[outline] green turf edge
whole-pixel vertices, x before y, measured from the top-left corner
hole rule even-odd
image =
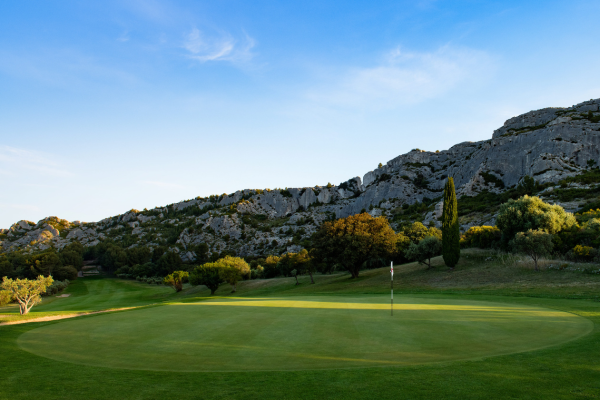
[[[536,304],[526,304],[535,307],[543,307],[547,309],[568,313],[588,322],[586,331],[576,336],[562,342],[553,344],[530,348],[526,350],[501,352],[485,356],[480,356],[469,358],[464,358],[454,361],[433,361],[421,362],[413,365],[426,365],[445,364],[455,362],[482,360],[494,357],[515,354],[531,352],[545,349],[562,345],[579,339],[590,334],[595,329],[595,324],[589,319],[581,316],[576,313],[564,310],[560,308]],[[506,296],[471,296],[468,300],[475,301],[483,301],[508,305]],[[320,371],[343,369],[348,370],[379,368],[406,367],[406,366],[372,365],[374,366],[367,366],[339,367],[331,368],[321,368],[313,369]],[[174,301],[169,303],[153,304],[145,306],[141,306],[128,310],[117,310],[109,313],[123,313],[142,309],[153,308],[170,305],[178,305]],[[431,300],[445,300],[449,297],[457,297],[455,296],[445,296],[439,293],[432,295],[423,295],[411,297],[412,298],[425,298]],[[212,371],[200,371],[207,374],[218,373],[241,373],[250,372],[247,370],[214,370]],[[142,369],[131,369],[141,371],[159,371],[185,373],[196,373],[185,370],[179,370],[175,369],[166,371],[162,369],[144,368]],[[258,372],[305,371],[310,370],[305,368],[297,369],[286,369],[261,370]],[[236,297],[220,297],[217,296],[205,298],[202,300],[235,300]],[[73,364],[91,367],[97,367],[93,364],[73,362]],[[79,318],[90,318],[98,316],[98,314],[78,317]],[[280,298],[292,299],[297,296],[286,296]],[[241,300],[249,300],[249,297],[238,297]],[[476,297],[484,297],[485,299],[476,299]],[[57,362],[64,362],[62,361],[51,358]],[[29,352],[28,350],[21,348],[21,350]],[[330,296],[318,296],[321,298]],[[372,295],[379,297],[381,295]],[[298,296],[304,298],[307,296]]]
[[[4,361],[0,366],[0,399],[28,399],[36,397],[48,399],[106,399],[110,398],[131,399],[190,399],[194,398],[213,399],[319,399],[323,398],[336,399],[427,399],[434,398],[461,399],[502,398],[539,399],[580,399],[600,398],[600,328],[600,304],[589,301],[564,300],[551,302],[555,308],[588,318],[594,322],[594,331],[579,339],[541,350],[494,357],[478,360],[406,367],[367,368],[348,370],[223,373],[186,373],[120,370],[97,367],[89,367],[52,361],[20,350],[15,341],[23,332],[52,322],[0,327],[0,353]],[[540,299],[518,299],[514,302],[539,303]]]

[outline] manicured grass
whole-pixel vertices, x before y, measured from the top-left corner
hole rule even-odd
[[[442,298],[397,298],[396,315],[390,316],[390,304],[381,296],[339,297],[312,297],[294,298],[228,299],[190,303],[178,303],[67,321],[31,330],[20,337],[18,343],[23,350],[56,360],[101,367],[175,371],[208,371],[287,370],[406,365],[473,358],[531,350],[558,344],[589,333],[594,326],[590,321],[572,314],[544,308]]]
[[[97,311],[125,307],[135,307],[162,302],[167,300],[180,298],[182,294],[175,294],[172,289],[164,286],[142,284],[138,282],[116,279],[105,279],[98,277],[89,277],[74,281],[62,292],[71,296],[58,298],[54,296],[44,297],[42,305],[34,306],[29,314],[23,316],[19,315],[19,310],[16,304],[5,307],[0,307],[0,322],[16,321],[56,315],[64,315]],[[187,291],[193,293],[198,289]]]
[[[577,315],[594,324],[591,332],[579,338],[540,349],[516,353],[459,360],[409,365],[328,369],[322,364],[308,369],[271,371],[244,349],[223,351],[207,350],[221,356],[213,361],[222,365],[238,364],[234,372],[190,372],[141,370],[106,367],[119,362],[135,362],[135,356],[117,362],[111,358],[110,342],[123,341],[124,354],[133,354],[125,344],[132,345],[139,339],[146,351],[137,355],[148,360],[168,352],[165,335],[186,330],[188,336],[213,324],[227,327],[210,337],[210,343],[252,345],[262,342],[277,347],[263,352],[287,351],[291,353],[340,352],[339,346],[346,340],[358,340],[355,350],[365,360],[372,355],[360,348],[371,336],[379,338],[382,347],[410,346],[410,338],[429,337],[432,343],[459,343],[467,351],[477,351],[468,342],[480,333],[478,346],[504,346],[502,331],[515,341],[533,348],[532,340],[542,345],[552,321],[523,318],[529,329],[522,329],[519,320],[496,324],[500,332],[488,330],[498,322],[496,312],[474,307],[466,314],[451,310],[434,310],[452,323],[423,319],[429,313],[422,310],[395,312],[399,324],[412,313],[421,315],[412,322],[423,327],[420,331],[406,332],[402,343],[386,333],[397,328],[387,313],[389,273],[386,269],[366,271],[358,279],[350,280],[348,275],[316,276],[317,285],[309,285],[304,277],[300,286],[293,286],[293,278],[242,282],[236,298],[231,297],[229,285],[223,285],[217,293],[221,296],[207,301],[208,292],[202,288],[186,288],[180,295],[165,287],[111,279],[85,279],[76,281],[68,290],[74,294],[70,297],[49,299],[33,309],[40,313],[67,312],[138,306],[136,310],[82,317],[65,321],[42,322],[0,327],[0,399],[304,399],[485,399],[504,398],[527,399],[600,399],[600,304],[597,300],[600,286],[599,276],[550,270],[534,273],[528,264],[494,258],[494,252],[466,251],[456,271],[448,274],[443,267],[428,272],[421,266],[410,264],[395,268],[396,292],[406,293],[395,298],[416,304],[489,306],[504,307],[514,316],[522,309],[548,313],[548,309]],[[56,360],[34,354],[19,347],[36,335],[43,342],[37,352],[60,350],[62,357],[71,357],[70,362]],[[195,351],[178,343],[168,357],[173,365],[184,365],[189,353]],[[94,365],[84,365],[83,359],[73,360],[74,354],[94,359]],[[319,330],[337,332],[340,343],[323,332]],[[484,331],[458,329],[467,325],[481,327]],[[202,362],[188,360],[187,365],[200,365],[207,370]],[[363,315],[380,312],[386,314],[376,318]],[[508,335],[511,326],[516,327],[515,335]],[[76,346],[88,344],[84,353]],[[196,351],[198,359],[205,355],[205,351]],[[279,365],[295,361],[282,358]],[[38,334],[46,331],[53,339]],[[91,339],[99,346],[88,346]],[[253,301],[263,301],[259,308]],[[304,326],[313,323],[312,331]]]

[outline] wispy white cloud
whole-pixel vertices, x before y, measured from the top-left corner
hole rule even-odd
[[[35,212],[40,210],[39,206],[24,204],[18,204],[4,203],[0,203],[0,207],[5,208],[10,208],[20,210],[30,211]]]
[[[25,171],[53,177],[67,177],[75,175],[66,169],[61,162],[57,161],[56,157],[46,153],[24,149],[16,148],[8,146],[0,146],[0,170],[3,174],[15,176]]]
[[[122,42],[126,42],[130,40],[129,31],[124,31],[117,39],[117,41]]]
[[[470,49],[445,46],[433,52],[410,52],[397,48],[387,53],[380,64],[372,67],[339,69],[329,76],[328,82],[307,91],[307,97],[314,102],[336,106],[392,107],[397,105],[418,103],[425,100],[438,97],[463,84],[480,80],[488,75],[494,68],[493,58],[486,53]]]
[[[211,36],[207,35],[195,27],[186,35],[183,47],[189,52],[187,56],[202,63],[210,61],[228,61],[236,63],[249,61],[253,56],[252,49],[255,45],[255,40],[245,33],[242,38],[236,39],[228,33],[222,33]]]
[[[141,182],[147,185],[155,186],[163,188],[176,188],[180,189],[181,188],[185,188],[182,185],[170,182],[154,181],[148,181],[146,180]]]

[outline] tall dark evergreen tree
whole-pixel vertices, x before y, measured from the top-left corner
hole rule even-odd
[[[452,269],[457,265],[460,257],[460,233],[458,219],[457,201],[455,191],[454,183],[452,177],[448,177],[444,191],[444,198],[442,218],[442,253],[445,264]]]

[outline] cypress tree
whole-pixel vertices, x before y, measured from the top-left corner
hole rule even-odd
[[[455,191],[454,183],[452,177],[448,177],[444,191],[444,197],[442,219],[442,253],[445,264],[453,270],[460,258],[460,233],[458,219],[457,201]]]

